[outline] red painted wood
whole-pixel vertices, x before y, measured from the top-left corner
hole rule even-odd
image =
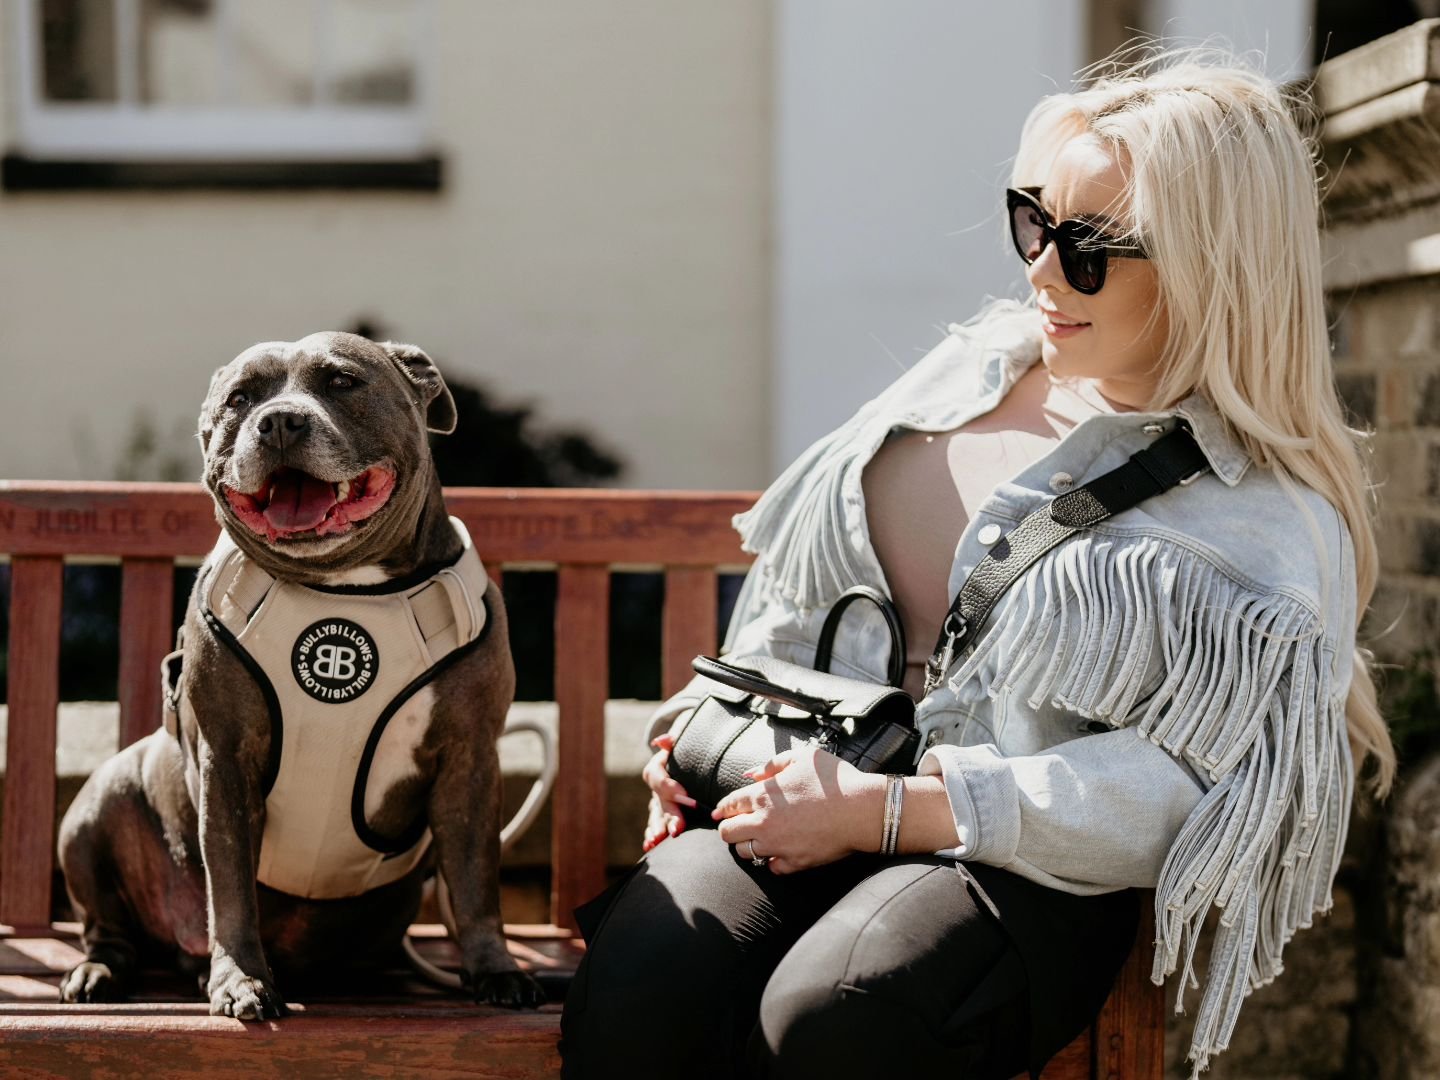
[[[3,828],[0,832],[0,921],[19,928],[48,926],[50,917],[50,892],[54,842],[56,720],[58,704],[58,672],[63,566],[60,557],[21,557],[12,560],[8,684],[8,723]]]
[[[717,574],[713,568],[672,568],[667,571],[662,626],[662,692],[667,698],[682,689],[693,675],[692,660],[698,654],[714,655],[716,649],[717,591]]]
[[[1048,1062],[1041,1075],[1043,1080],[1091,1080],[1091,1030],[1087,1029],[1060,1051]],[[1021,1073],[1019,1077],[1024,1078],[1029,1074]],[[1144,1080],[1140,1076],[1132,1080]]]
[[[551,921],[557,925],[574,929],[573,909],[602,890],[605,882],[606,799],[604,767],[604,709],[608,688],[608,644],[609,572],[604,566],[564,566],[558,573],[555,649],[555,694],[558,712],[558,772],[553,793]]]
[[[641,563],[690,566],[748,565],[752,557],[742,552],[729,518],[754,503],[754,493],[565,489],[525,489],[448,488],[446,494],[449,511],[464,520],[484,561],[519,562]],[[0,551],[16,554],[60,554],[158,557],[203,555],[212,547],[218,531],[211,499],[199,485],[39,481],[0,481]]]
[[[1094,1026],[1094,1076],[1100,1080],[1124,1080],[1162,1077],[1164,1069],[1164,988],[1150,982],[1155,934],[1154,891],[1146,890],[1141,893],[1141,915],[1134,945]]]
[[[172,619],[174,565],[170,558],[133,558],[122,559],[122,586],[118,691],[120,714],[120,747],[125,747],[157,728],[161,722],[160,661],[174,646]]]
[[[208,1014],[204,1004],[160,1006],[0,1006],[0,1074],[19,1077],[144,1076],[147,1080],[289,1078],[388,1078],[406,1076],[531,1080],[559,1076],[558,1036],[560,1007],[552,1004],[536,1011],[499,1009],[446,1002],[432,1005],[296,1005],[291,1017],[254,1024]]]

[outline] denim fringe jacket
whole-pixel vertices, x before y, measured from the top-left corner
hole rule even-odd
[[[1197,1075],[1228,1043],[1245,995],[1280,975],[1285,942],[1333,905],[1332,884],[1344,847],[1355,779],[1345,720],[1356,627],[1355,559],[1345,522],[1324,496],[1254,465],[1209,399],[1196,392],[1166,411],[1099,414],[1080,421],[1041,459],[998,487],[975,511],[958,542],[948,584],[950,599],[987,550],[977,535],[991,523],[1006,533],[1056,494],[1111,470],[1184,417],[1213,470],[1123,512],[1051,549],[1010,588],[945,679],[916,708],[923,748],[916,772],[943,776],[960,843],[938,855],[993,864],[1052,888],[1088,895],[1131,886],[1154,889],[1157,939],[1152,981],[1161,985],[1183,959],[1180,1013],[1186,987],[1201,988],[1192,967],[1196,940],[1212,905],[1221,909],[1189,1055]],[[838,429],[815,443],[734,521],[746,550],[759,556],[744,580],[722,652],[767,654],[808,666],[827,608],[842,590],[858,583],[889,591],[870,543],[860,472],[891,431],[949,431],[992,409],[1040,355],[1039,314],[1021,305],[1000,305],[968,325],[952,325],[945,340]],[[888,632],[874,609],[859,604],[841,623],[830,670],[883,682],[889,650]],[[698,677],[656,711],[647,738],[698,702],[705,692]]]

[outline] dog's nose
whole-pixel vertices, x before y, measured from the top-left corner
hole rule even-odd
[[[257,429],[261,442],[268,447],[282,450],[291,446],[303,439],[309,432],[309,419],[304,413],[281,410],[274,410],[264,414],[258,418]]]

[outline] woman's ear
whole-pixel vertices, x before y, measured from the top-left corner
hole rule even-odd
[[[429,356],[417,346],[387,341],[378,343],[394,361],[400,371],[420,392],[422,401],[427,402],[426,425],[428,431],[443,434],[451,434],[457,425],[457,413],[453,398],[441,375]]]

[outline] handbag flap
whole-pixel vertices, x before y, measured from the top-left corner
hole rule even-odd
[[[836,703],[831,714],[838,717],[867,715],[888,698],[898,696],[908,698],[904,691],[898,688],[818,671],[767,655],[731,656],[724,657],[726,663],[751,671],[767,681]],[[781,704],[711,678],[701,676],[708,691],[716,698],[734,704],[739,704],[753,697],[765,701],[765,712],[789,719],[799,719],[810,715],[801,709]]]

